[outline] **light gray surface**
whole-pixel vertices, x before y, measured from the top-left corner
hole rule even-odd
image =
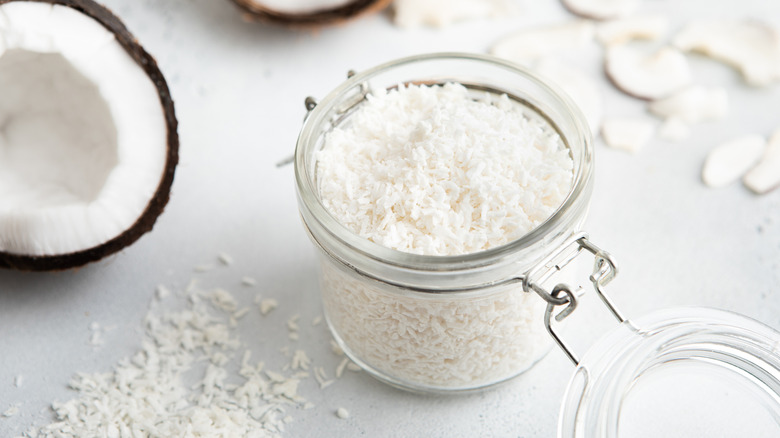
[[[170,203],[152,232],[118,255],[76,271],[44,274],[0,272],[0,412],[17,403],[21,412],[10,419],[0,418],[0,436],[8,436],[51,421],[50,402],[75,396],[65,385],[75,372],[104,372],[140,347],[143,320],[157,284],[182,288],[195,276],[205,284],[227,288],[248,305],[257,293],[279,300],[279,308],[265,319],[253,312],[241,322],[242,339],[256,357],[281,366],[283,359],[278,349],[286,345],[304,349],[331,373],[340,360],[329,352],[326,328],[307,324],[321,312],[314,269],[314,252],[298,221],[292,167],[274,168],[276,162],[291,154],[304,113],[303,100],[306,95],[321,97],[343,80],[348,69],[363,69],[397,57],[424,52],[450,50],[483,52],[499,37],[526,24],[552,22],[571,17],[554,0],[524,1],[526,15],[512,19],[459,24],[443,30],[393,28],[385,13],[317,32],[296,32],[242,21],[239,12],[226,0],[106,0],[159,63],[171,87],[180,123],[181,156]],[[735,310],[780,330],[780,191],[759,198],[738,184],[714,191],[703,186],[698,177],[706,152],[719,142],[747,132],[767,135],[780,125],[780,87],[749,89],[732,69],[698,57],[693,63],[696,79],[706,84],[724,84],[730,89],[731,111],[727,120],[695,126],[691,139],[677,144],[655,140],[635,156],[597,145],[597,184],[587,228],[595,242],[615,254],[623,270],[611,289],[617,303],[628,315],[640,315],[665,306],[702,305]],[[295,421],[287,429],[288,436],[448,436],[550,437],[554,435],[559,404],[572,367],[561,353],[553,350],[540,364],[518,379],[487,392],[449,397],[411,395],[386,386],[361,373],[351,373],[323,392],[309,381],[300,390],[317,408],[290,412]],[[693,16],[741,16],[780,19],[780,4],[758,0],[733,2],[647,1],[643,10],[673,12],[676,26]],[[606,87],[607,115],[640,114],[644,106]],[[601,74],[596,45],[589,51],[574,55],[591,74]],[[201,274],[193,272],[194,265],[215,264],[218,252],[230,253],[236,263]],[[284,322],[295,313],[301,314],[302,336],[296,344],[288,340]],[[106,331],[103,346],[89,345],[91,322],[116,328]],[[259,280],[254,288],[241,287],[240,278],[246,274]],[[350,419],[340,420],[333,414],[340,405],[351,411]],[[22,387],[13,386],[17,375],[25,378]]]

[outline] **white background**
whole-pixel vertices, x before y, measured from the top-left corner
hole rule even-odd
[[[143,321],[158,283],[180,290],[195,276],[206,286],[221,286],[233,292],[242,303],[250,304],[258,293],[281,302],[277,310],[263,318],[255,310],[241,322],[241,338],[254,357],[278,368],[286,360],[278,350],[285,345],[303,349],[331,374],[341,359],[330,353],[325,325],[311,326],[310,321],[321,313],[312,247],[298,220],[292,167],[276,168],[274,164],[292,153],[304,113],[305,96],[321,97],[342,81],[349,69],[361,70],[400,56],[436,51],[485,52],[498,38],[524,26],[572,19],[554,0],[524,0],[522,17],[457,24],[442,30],[395,28],[387,12],[319,31],[295,31],[245,21],[228,0],[106,0],[109,5],[159,63],[171,87],[180,124],[181,157],[168,206],[151,233],[117,255],[78,270],[55,273],[0,272],[0,413],[15,403],[21,412],[8,420],[0,417],[0,436],[10,436],[51,421],[50,402],[76,396],[66,385],[75,372],[109,372],[115,363],[139,349]],[[733,69],[696,56],[691,62],[698,83],[727,86],[730,91],[730,116],[725,120],[694,126],[692,138],[676,144],[655,139],[635,156],[597,144],[596,187],[587,228],[593,241],[616,255],[622,271],[610,289],[616,302],[629,315],[640,315],[662,307],[700,305],[730,309],[780,329],[780,191],[757,197],[739,184],[716,190],[703,186],[698,177],[705,154],[717,144],[742,134],[769,134],[780,125],[780,86],[763,89],[747,88]],[[555,349],[536,368],[505,385],[481,393],[452,396],[420,396],[393,389],[361,373],[351,373],[321,392],[312,380],[302,385],[300,393],[317,405],[313,410],[290,410],[294,420],[286,429],[287,436],[368,437],[441,436],[549,437],[555,434],[559,403],[573,366]],[[671,15],[676,29],[690,18],[706,16],[762,17],[780,25],[780,3],[767,1],[653,0],[643,3],[642,12],[657,11]],[[616,92],[603,82],[608,115],[642,114],[644,105]],[[591,49],[567,56],[601,81],[600,50],[595,43]],[[218,252],[230,253],[236,263],[204,273],[194,273],[195,265],[215,264]],[[289,342],[285,322],[293,314],[301,314],[301,341]],[[114,329],[105,331],[103,345],[90,345],[90,323]],[[253,276],[259,283],[253,288],[240,286],[241,276]],[[350,410],[350,418],[342,421],[333,414],[340,405]],[[14,377],[23,375],[23,386],[14,387]]]

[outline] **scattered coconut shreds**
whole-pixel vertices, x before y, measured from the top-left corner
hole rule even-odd
[[[231,293],[223,289],[218,288],[212,291],[209,298],[213,306],[222,310],[229,313],[232,313],[236,311],[238,307],[238,305],[235,299]]]
[[[720,87],[708,88],[697,86],[692,86],[664,98],[650,102],[648,108],[650,112],[665,119],[674,118],[688,124],[692,124],[710,120],[718,120],[724,118],[728,112],[728,96],[726,90]]]
[[[724,20],[704,19],[691,22],[680,32],[674,37],[674,44],[682,50],[697,52],[734,66],[739,70],[748,84],[756,86],[765,86],[780,80],[780,32],[770,25],[756,20]]]
[[[690,126],[681,120],[675,117],[671,117],[664,121],[659,129],[658,134],[660,138],[672,142],[678,142],[687,139],[690,135]]]
[[[317,326],[321,324],[323,320],[323,317],[321,316],[316,316],[312,321],[312,326]]]
[[[354,363],[350,362],[347,366],[347,369],[351,371],[356,372],[362,371],[362,368],[358,365]]]
[[[349,411],[346,409],[342,407],[339,407],[336,411],[335,413],[337,417],[341,419],[345,419],[349,418]]]
[[[250,364],[251,352],[245,351],[242,355],[239,374],[241,381],[229,382],[227,371],[241,342],[225,323],[226,315],[213,312],[205,301],[186,300],[187,308],[177,311],[150,311],[146,318],[147,331],[140,351],[131,357],[121,360],[111,372],[103,374],[77,374],[69,384],[79,396],[69,402],[52,404],[59,421],[43,427],[31,436],[52,437],[78,437],[94,435],[98,427],[108,436],[223,436],[278,437],[291,417],[284,414],[288,406],[304,406],[305,399],[298,394],[300,379],[269,371],[263,372],[263,363]],[[208,361],[200,382],[192,388],[183,386],[183,375],[200,372],[202,361]]]
[[[237,310],[234,314],[233,312],[232,318],[239,320],[246,316],[249,312],[251,310],[250,307],[245,307],[241,308],[243,309]]]
[[[22,375],[17,375],[14,380],[14,386],[18,388],[22,386],[24,382],[24,376]]]
[[[300,315],[298,314],[294,314],[289,320],[288,318],[287,324],[288,330],[292,331],[294,332],[299,330],[298,320],[300,319]]]
[[[2,416],[8,418],[9,418],[19,413],[19,407],[16,405],[11,405],[10,407],[3,412]]]
[[[241,279],[241,283],[246,286],[255,286],[257,283],[255,279],[251,277],[246,276]]]
[[[229,255],[225,253],[220,253],[219,255],[218,253],[218,258],[219,262],[223,265],[228,266],[233,264],[233,258]]]
[[[335,374],[337,378],[341,378],[347,366],[350,362],[350,360],[349,359],[345,357],[337,367],[336,370]]]
[[[511,0],[395,0],[393,4],[394,12],[394,22],[397,26],[406,28],[424,26],[443,27],[459,21],[515,15],[519,12],[518,2]]]
[[[270,299],[262,299],[259,305],[260,311],[263,315],[266,315],[278,307],[278,301],[274,299],[268,298]]]
[[[308,356],[305,351],[301,350],[296,350],[292,357],[291,368],[293,370],[308,370],[311,363],[311,359]]]
[[[591,21],[579,20],[559,24],[525,29],[502,39],[492,47],[491,54],[521,64],[527,64],[538,58],[551,55],[556,52],[572,49],[579,49],[585,47],[593,41],[594,31],[594,25]]]
[[[576,68],[551,58],[544,58],[533,69],[543,78],[551,81],[566,93],[582,111],[593,133],[597,133],[603,116],[603,96],[595,80]]]
[[[634,153],[638,152],[652,137],[655,130],[655,126],[653,122],[645,119],[623,118],[611,118],[605,120],[602,125],[602,136],[606,144],[613,148],[625,150]]]
[[[635,10],[638,2],[637,0],[561,0],[564,7],[572,13],[585,18],[589,18],[598,20],[611,19],[622,17],[629,15]]]
[[[758,163],[754,168],[747,172],[743,178],[744,185],[757,194],[762,194],[767,193],[780,186],[780,128],[773,133],[769,140],[763,155]]]
[[[162,300],[169,296],[171,292],[166,286],[162,285],[158,285],[156,289],[156,297],[158,300]]]
[[[334,380],[328,379],[325,371],[323,367],[316,367],[314,370],[314,376],[320,386],[320,389],[324,389],[334,383]]]
[[[758,135],[750,135],[732,140],[717,147],[708,154],[702,169],[702,179],[705,184],[711,187],[722,187],[740,179],[744,174],[756,164],[761,157],[766,147],[766,140]]]
[[[204,264],[202,265],[198,265],[193,268],[194,272],[199,273],[204,273],[214,269],[214,265],[208,264]]]
[[[637,98],[650,100],[664,97],[687,86],[691,81],[691,71],[685,55],[675,48],[666,47],[650,54],[631,45],[622,45],[609,48],[605,58],[605,71],[608,78],[618,89],[629,95]]]
[[[669,18],[662,16],[638,16],[608,21],[597,24],[596,31],[596,39],[605,46],[611,46],[623,44],[636,40],[656,40],[660,39],[666,35],[669,29]]]
[[[335,340],[331,339],[330,343],[332,352],[338,356],[342,356],[345,354],[343,350],[338,344]]]

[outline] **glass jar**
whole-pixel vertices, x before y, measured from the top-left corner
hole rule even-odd
[[[481,388],[512,378],[528,369],[551,348],[542,320],[546,302],[528,291],[548,289],[551,275],[561,264],[551,262],[550,256],[569,244],[585,220],[593,186],[593,148],[588,127],[576,105],[524,68],[492,57],[452,53],[415,56],[390,62],[352,76],[318,103],[306,99],[309,112],[297,142],[295,164],[299,209],[306,229],[319,251],[320,279],[325,316],[335,339],[352,360],[379,379],[403,388],[431,392],[448,392]],[[505,94],[556,130],[569,150],[574,162],[573,184],[563,203],[549,218],[526,235],[503,246],[465,255],[449,256],[416,255],[390,249],[360,237],[338,222],[324,207],[317,189],[316,151],[323,147],[324,135],[336,126],[350,123],[350,115],[358,108],[372,89],[388,89],[404,83],[437,84],[459,82],[475,94],[486,93]],[[530,282],[527,274],[533,270],[538,281]],[[556,276],[555,281],[566,280],[566,275]]]

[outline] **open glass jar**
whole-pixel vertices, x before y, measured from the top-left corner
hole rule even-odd
[[[756,433],[741,436],[780,437],[780,333],[739,315],[708,309],[675,310],[653,314],[633,322],[620,314],[602,289],[618,272],[609,254],[592,244],[581,230],[588,209],[593,183],[593,145],[584,117],[569,99],[525,69],[488,56],[449,53],[415,56],[388,63],[352,76],[319,103],[307,98],[308,115],[296,145],[295,168],[300,212],[308,234],[318,249],[322,295],[326,317],[333,335],[349,357],[375,377],[405,389],[445,393],[482,388],[510,379],[532,366],[549,350],[549,334],[577,366],[563,404],[558,431],[559,437],[675,436],[723,436],[729,425]],[[547,122],[560,135],[574,162],[574,181],[564,202],[547,220],[522,237],[503,246],[460,256],[422,256],[389,249],[358,236],[337,221],[325,208],[317,190],[316,152],[323,147],[324,136],[334,127],[350,123],[350,117],[372,89],[391,88],[403,83],[441,83],[458,82],[476,93],[504,94]],[[579,291],[570,285],[588,277],[597,295],[621,324],[595,344],[580,361],[557,334],[555,321],[564,320],[577,306]],[[572,260],[582,253],[590,253],[595,259],[593,273],[569,272]],[[670,422],[669,406],[678,408],[673,417],[684,421]],[[724,412],[718,406],[735,407]],[[707,392],[714,385],[723,387]]]
[[[546,303],[533,294],[523,293],[523,275],[579,230],[585,219],[592,190],[593,155],[590,132],[577,108],[566,98],[528,72],[512,64],[485,56],[458,54],[422,55],[388,63],[355,75],[314,106],[308,116],[298,141],[295,160],[300,212],[308,232],[319,250],[321,286],[326,318],[337,341],[352,360],[383,381],[408,389],[430,391],[449,391],[481,388],[510,378],[526,370],[543,356],[551,344],[541,322]],[[316,151],[323,146],[323,136],[335,126],[350,123],[350,116],[372,90],[416,82],[434,83],[459,82],[475,93],[505,94],[528,110],[529,116],[541,118],[556,130],[569,150],[574,162],[573,184],[563,204],[546,221],[516,241],[481,252],[454,256],[422,256],[389,249],[358,236],[339,223],[324,207],[317,191]]]

